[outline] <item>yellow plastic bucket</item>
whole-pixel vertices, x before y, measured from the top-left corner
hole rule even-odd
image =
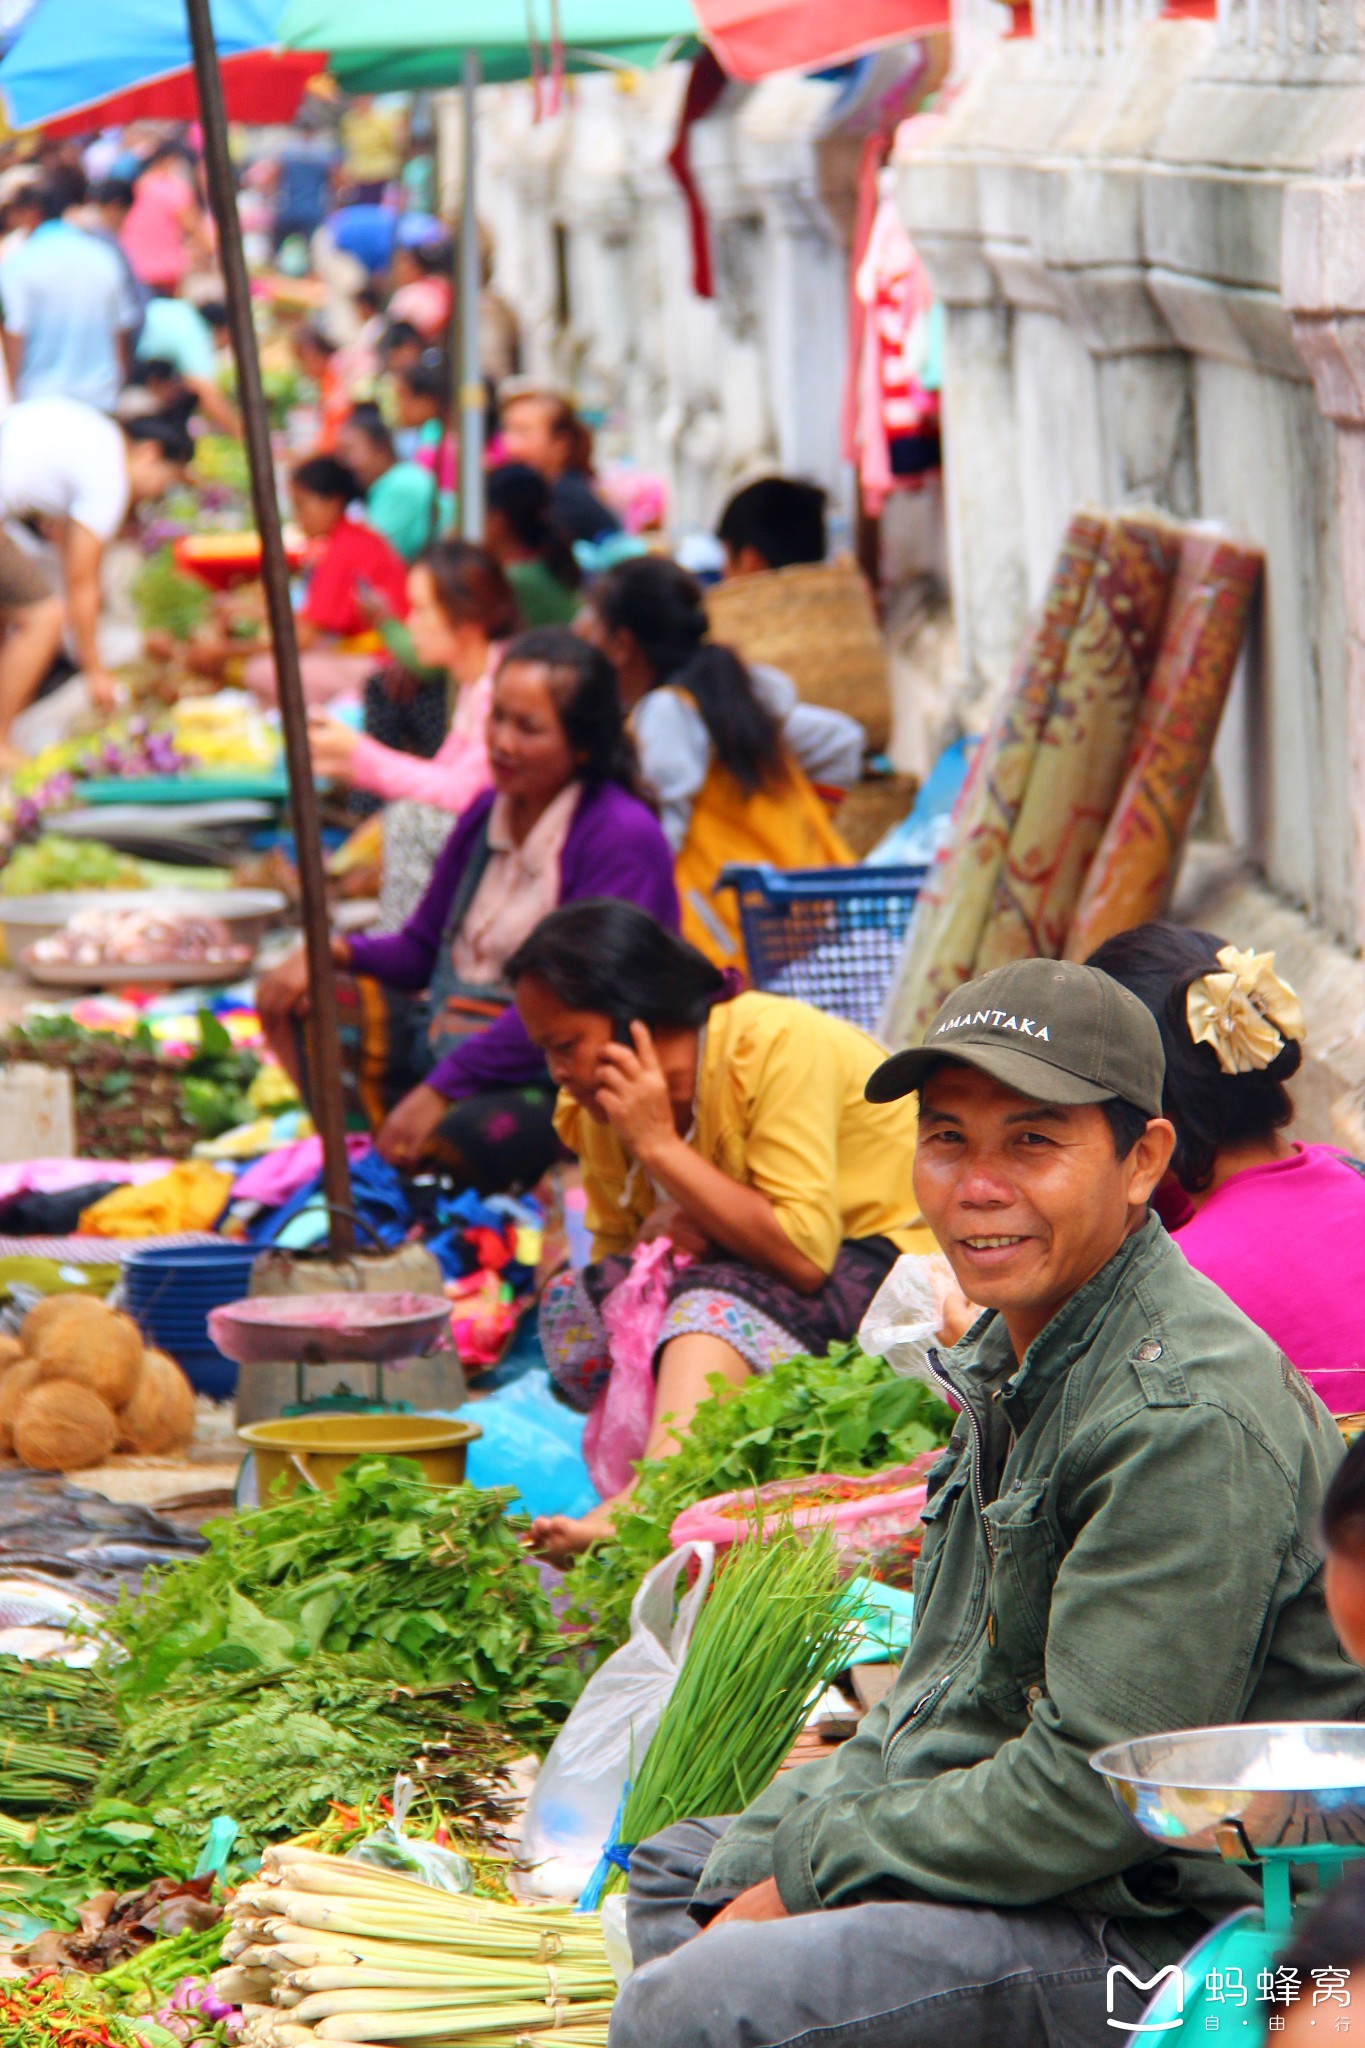
[[[259,1499],[264,1503],[281,1477],[291,1480],[290,1492],[302,1485],[331,1492],[342,1470],[362,1456],[401,1456],[415,1459],[432,1485],[456,1485],[464,1481],[468,1443],[483,1434],[476,1424],[446,1418],[377,1413],[370,1415],[329,1414],[265,1421],[242,1426],[237,1435],[254,1453]]]

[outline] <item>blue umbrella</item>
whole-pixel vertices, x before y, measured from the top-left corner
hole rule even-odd
[[[183,0],[117,0],[117,5],[94,5],[91,0],[38,0],[0,64],[0,87],[12,128],[32,128],[97,105],[114,95],[188,72],[192,59]],[[227,60],[278,48],[283,0],[213,0],[214,28],[219,57]]]

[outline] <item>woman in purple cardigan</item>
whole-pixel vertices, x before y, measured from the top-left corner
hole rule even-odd
[[[488,731],[492,788],[467,807],[436,863],[428,888],[411,919],[393,936],[333,937],[332,959],[354,979],[342,982],[342,1069],[387,1161],[403,1171],[434,1165],[457,1174],[482,1193],[531,1186],[560,1153],[552,1122],[555,1094],[542,1057],[526,1035],[503,979],[503,965],[548,911],[570,901],[610,896],[633,901],[676,930],[679,916],[671,853],[658,821],[640,793],[633,748],[624,727],[615,675],[604,657],[566,629],[536,629],[511,642],[495,682]],[[301,948],[259,982],[257,1005],[271,1046],[286,1067],[300,1079],[300,1020],[308,999],[306,959]]]

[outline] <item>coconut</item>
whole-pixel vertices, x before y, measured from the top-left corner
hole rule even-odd
[[[40,1370],[37,1361],[23,1357],[0,1377],[0,1450],[6,1453],[13,1453],[13,1424],[19,1408],[28,1393],[39,1382]]]
[[[71,1310],[72,1306],[96,1298],[85,1293],[64,1292],[49,1296],[35,1305],[26,1317],[21,1329],[21,1343],[26,1354],[30,1356],[36,1355],[36,1348],[43,1331],[60,1320]]]
[[[132,1399],[141,1365],[142,1340],[134,1322],[91,1297],[71,1296],[64,1312],[50,1316],[34,1337],[25,1337],[26,1348],[39,1362],[44,1380],[70,1381],[87,1387],[114,1411]]]
[[[13,1428],[15,1453],[22,1463],[34,1469],[54,1472],[99,1465],[112,1453],[117,1437],[117,1426],[112,1409],[89,1387],[70,1380],[40,1380],[26,1394],[15,1417]]]
[[[4,1374],[8,1368],[25,1356],[22,1344],[17,1337],[0,1334],[0,1375]]]
[[[158,1455],[184,1448],[192,1439],[195,1423],[195,1395],[189,1381],[174,1360],[161,1351],[150,1349],[144,1353],[139,1379],[131,1400],[118,1411],[119,1449],[146,1455]]]

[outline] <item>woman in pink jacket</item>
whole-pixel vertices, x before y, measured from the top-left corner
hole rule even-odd
[[[440,541],[409,571],[407,629],[416,666],[445,671],[455,688],[449,732],[431,760],[399,751],[322,714],[315,714],[310,732],[314,773],[389,801],[415,800],[458,816],[490,783],[486,730],[494,674],[502,645],[519,629],[516,600],[500,566],[485,549],[465,541]]]

